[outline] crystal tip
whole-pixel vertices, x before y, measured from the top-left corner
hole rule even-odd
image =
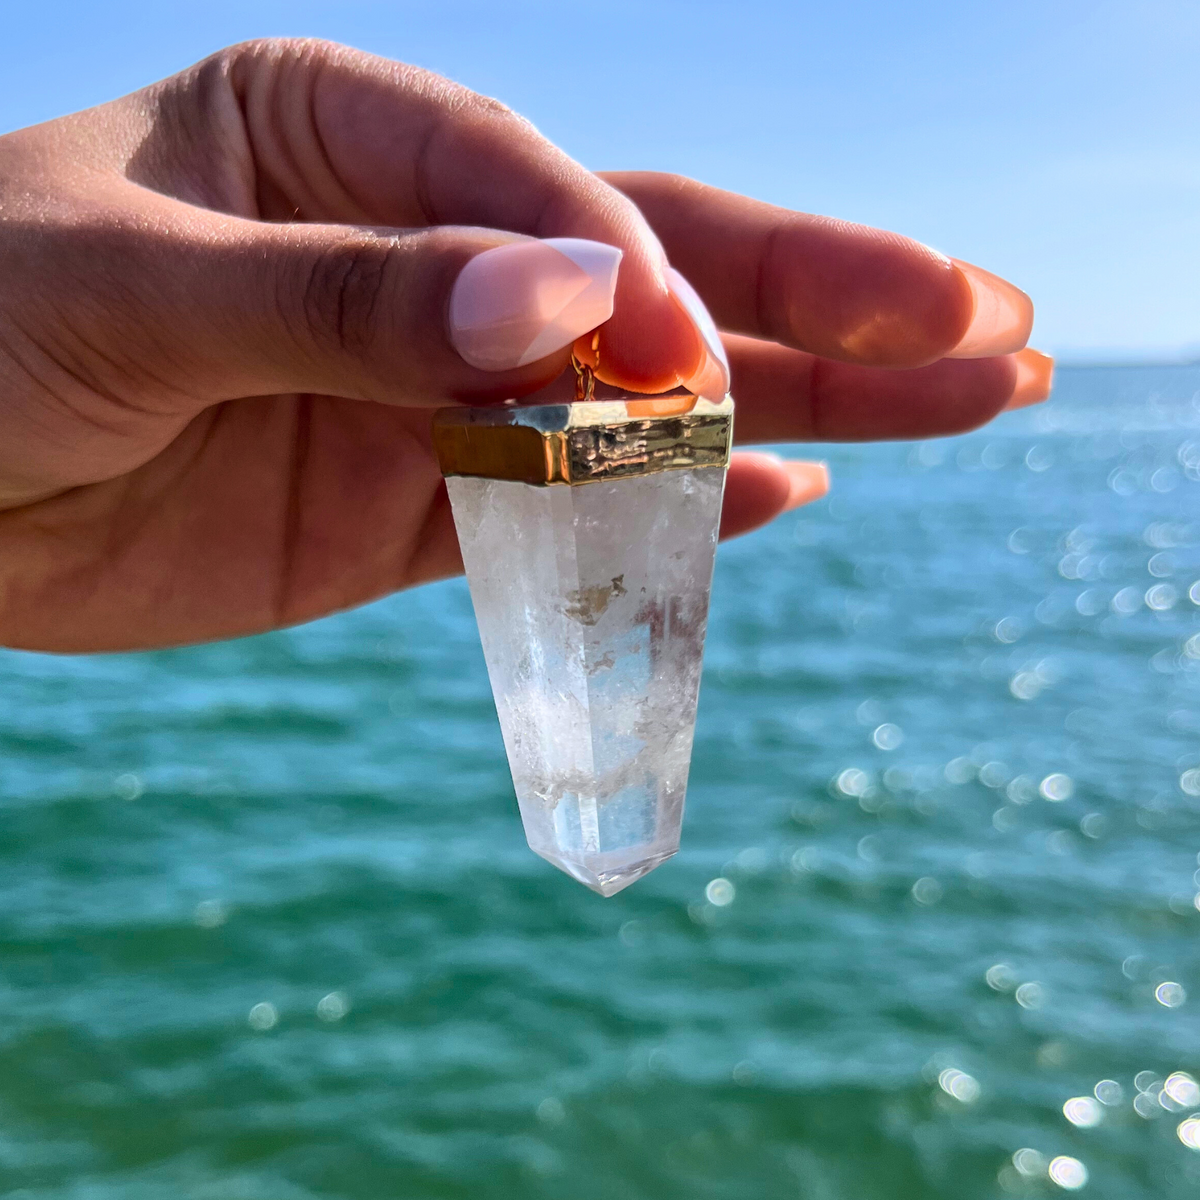
[[[609,855],[597,856],[607,860],[602,865],[588,861],[590,857],[580,860],[572,860],[539,850],[535,851],[547,861],[590,889],[607,898],[615,895],[657,867],[676,853],[675,848],[631,861],[626,864],[613,864]]]

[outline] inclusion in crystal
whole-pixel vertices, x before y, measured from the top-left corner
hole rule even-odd
[[[447,482],[480,634],[526,836],[533,851],[597,892],[610,897],[673,855],[679,848],[725,469],[708,465],[562,487],[476,477],[450,477]]]

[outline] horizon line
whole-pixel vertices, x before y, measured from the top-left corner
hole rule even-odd
[[[1056,369],[1152,368],[1193,368],[1200,367],[1200,356],[1194,355],[1180,356],[1143,357],[1130,355],[1125,357],[1117,356],[1110,358],[1056,357]]]

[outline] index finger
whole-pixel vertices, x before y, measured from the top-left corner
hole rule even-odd
[[[647,217],[672,262],[696,288],[722,329],[774,341],[830,359],[884,367],[919,367],[943,357],[985,357],[1013,353],[1026,345],[1034,313],[1028,297],[1013,285],[970,264],[951,259],[910,238],[861,225],[788,210],[676,176],[649,172],[604,173],[601,177],[632,199]]]

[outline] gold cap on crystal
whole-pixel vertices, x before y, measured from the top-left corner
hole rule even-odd
[[[522,482],[534,485],[577,485],[668,470],[728,466],[734,405],[728,394],[720,403],[689,396],[633,397],[550,405],[445,408],[434,414],[433,443],[444,476],[473,476]]]

